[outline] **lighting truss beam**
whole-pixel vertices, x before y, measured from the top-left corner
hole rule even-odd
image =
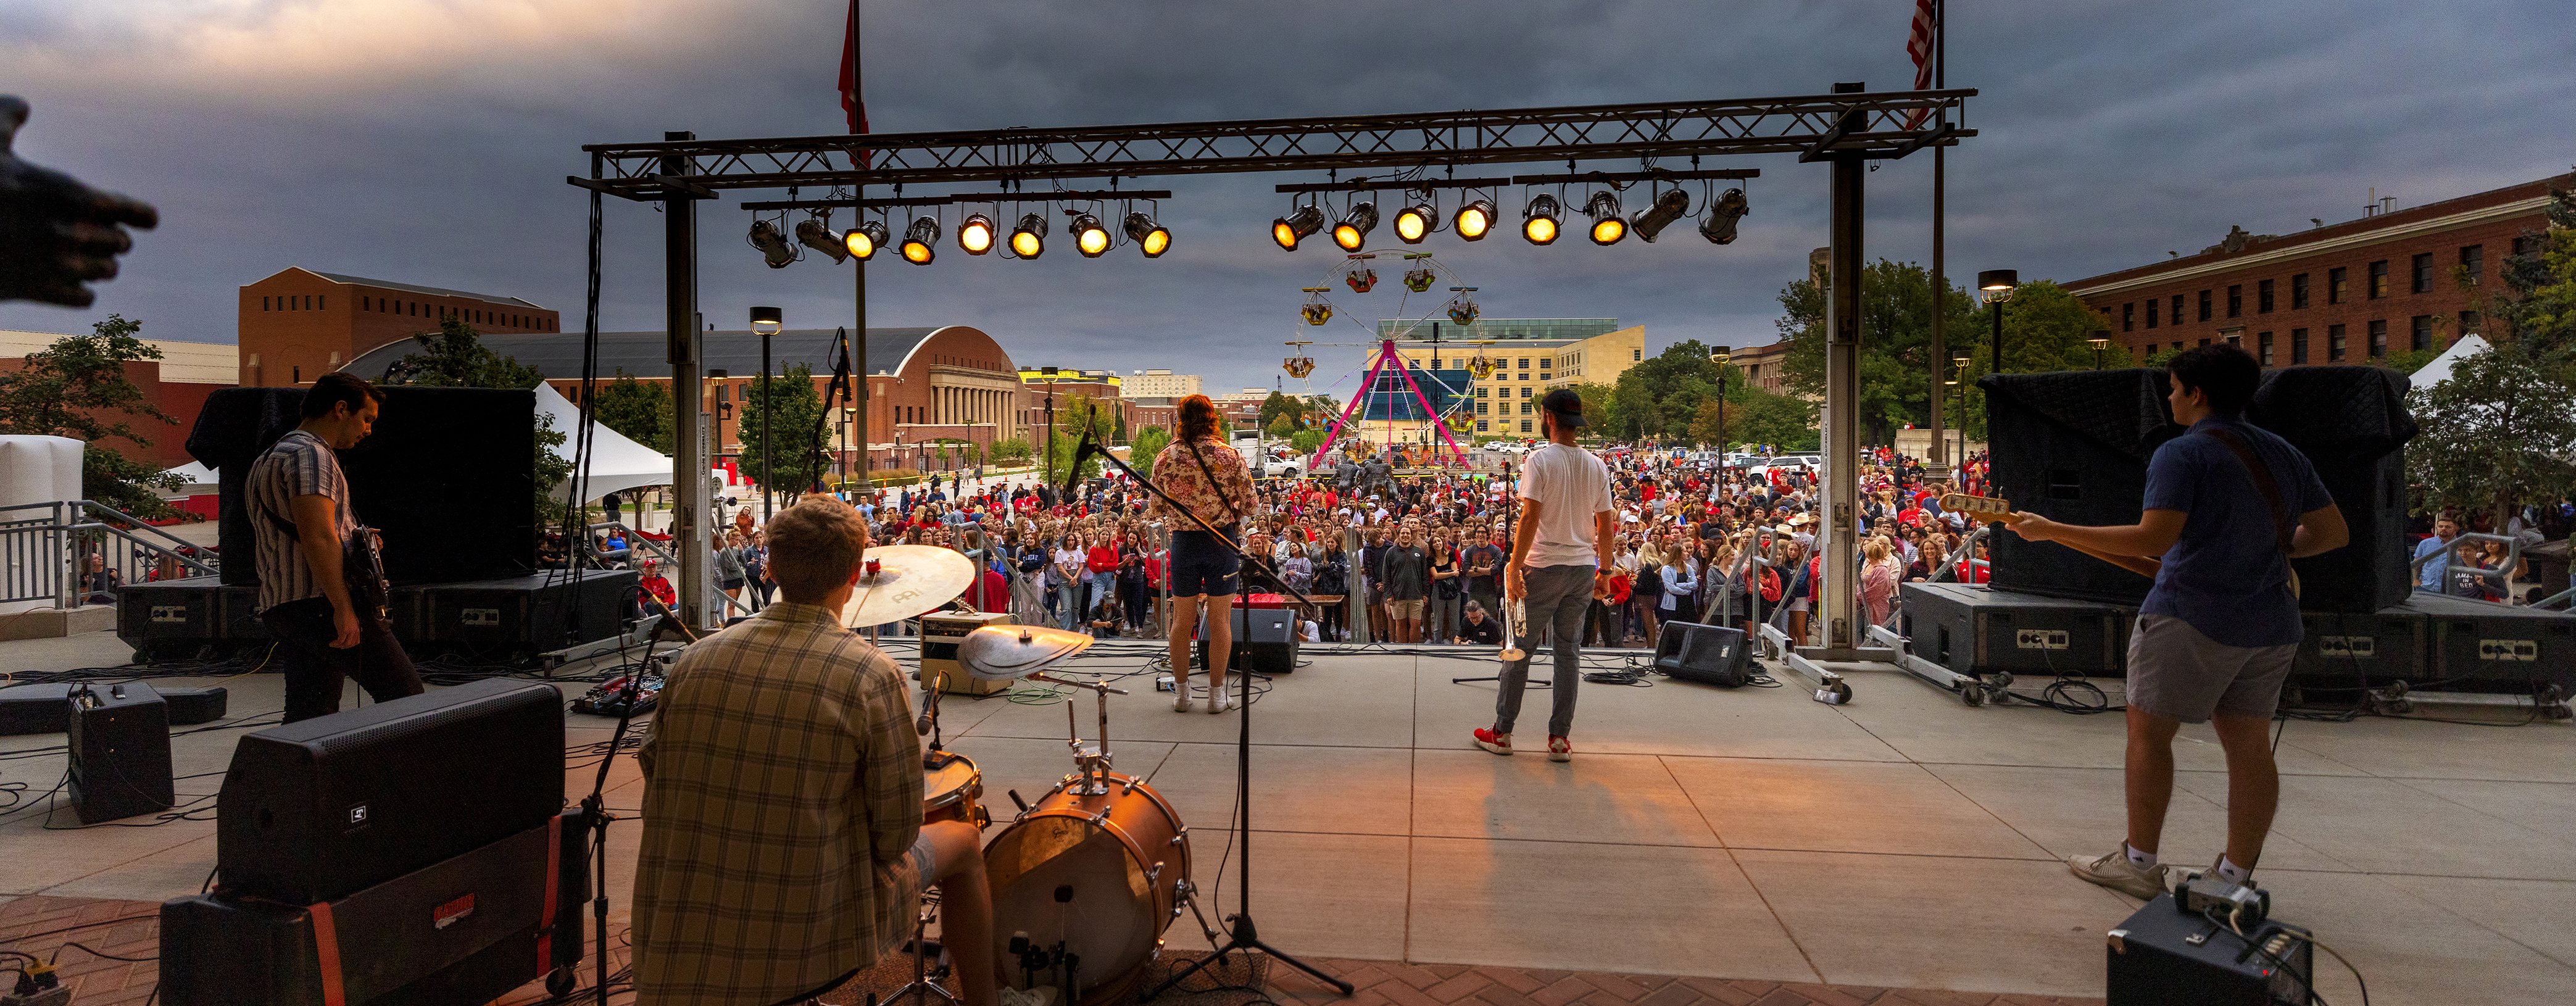
[[[1359,179],[1348,182],[1304,183],[1276,185],[1274,191],[1281,193],[1412,191],[1430,189],[1456,188],[1464,189],[1497,187],[1510,184],[1512,180],[1507,178],[1478,178],[1472,179],[1411,180],[1407,181]]]
[[[972,193],[931,196],[857,199],[748,202],[740,204],[741,209],[756,211],[791,209],[882,208],[908,208],[968,204],[1074,201],[1101,201],[1125,199],[1141,199],[1154,200],[1172,198],[1169,190],[1097,190],[1026,193]]]
[[[736,140],[685,140],[584,146],[595,155],[595,189],[629,198],[654,199],[674,190],[816,187],[1273,171],[1419,169],[1423,166],[1822,151],[1886,158],[1933,127],[1905,128],[1904,119],[1918,109],[1957,109],[1950,121],[1964,122],[1964,101],[1975,89],[1947,89],[1665,103],[1300,119],[1249,120],[1057,129],[1023,129]],[[872,151],[874,167],[863,172],[847,166],[854,150]],[[1955,129],[1943,145],[1976,135],[1974,130]],[[677,162],[687,165],[685,182],[667,173]],[[1014,198],[1068,198],[1060,195],[1019,193]]]
[[[1516,175],[1510,180],[1514,184],[1526,185],[1601,182],[1668,181],[1715,179],[1740,180],[1760,177],[1760,169],[1721,169],[1716,170],[1616,172],[1594,172],[1536,175]]]

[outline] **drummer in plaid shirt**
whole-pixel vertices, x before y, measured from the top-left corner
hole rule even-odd
[[[941,888],[943,927],[967,1006],[1045,1006],[1040,996],[999,988],[989,895],[977,828],[954,820],[925,824],[922,749],[907,707],[907,690],[893,661],[837,621],[861,572],[867,529],[857,512],[836,498],[811,494],[770,521],[771,572],[784,600],[686,650],[670,673],[638,756],[647,784],[633,914],[636,985],[641,1006],[754,1006],[803,1001],[837,987],[909,938],[924,883]]]

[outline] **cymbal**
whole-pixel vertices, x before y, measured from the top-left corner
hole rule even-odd
[[[864,559],[878,570],[873,576],[862,575],[839,619],[843,625],[854,629],[912,618],[937,609],[959,596],[976,579],[976,566],[971,560],[949,549],[920,545],[896,545],[867,548]]]
[[[958,645],[957,660],[975,679],[990,681],[1005,681],[1019,679],[1090,648],[1095,639],[1089,634],[1043,626],[1011,625],[991,625],[972,630]]]

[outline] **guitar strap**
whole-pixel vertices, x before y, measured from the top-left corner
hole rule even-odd
[[[2221,427],[2213,427],[2202,432],[2225,445],[2235,454],[2247,470],[2272,515],[2276,544],[2286,563],[2294,538],[2296,524],[2269,469],[2237,432]],[[2293,566],[2289,571],[2289,588],[2294,598],[2300,596],[2300,585],[2296,570]]]

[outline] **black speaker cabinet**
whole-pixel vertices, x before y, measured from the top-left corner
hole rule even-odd
[[[1654,661],[1655,668],[1671,677],[1729,687],[1741,686],[1747,681],[1749,656],[1743,633],[1737,629],[1696,623],[1665,622],[1662,628]]]
[[[488,679],[258,731],[240,738],[218,800],[218,875],[233,892],[299,905],[334,900],[542,824],[562,807],[564,779],[564,703],[554,686],[534,682]]]
[[[2405,528],[2407,506],[2402,447],[2419,429],[2405,406],[2408,378],[2392,370],[2367,366],[2281,368],[2268,371],[2246,414],[2250,422],[2284,438],[2308,457],[2350,528],[2351,544],[2333,551],[2292,561],[2301,579],[2301,609],[2368,614],[2402,602],[2411,589]]]
[[[147,683],[132,681],[119,684],[85,683],[71,687],[67,701],[69,761],[67,789],[81,822],[94,823],[167,810],[175,802],[167,705]]]
[[[2290,672],[2299,684],[2324,690],[2312,698],[2331,704],[2338,700],[2358,698],[2358,692],[2335,692],[2330,689],[2382,686],[2398,681],[2417,682],[2437,677],[2429,671],[2428,622],[2422,611],[2404,608],[2368,613],[2302,611],[2303,635]]]
[[[588,898],[584,817],[576,811],[321,905],[295,905],[238,895],[227,880],[214,894],[179,897],[163,903],[160,919],[159,996],[171,1006],[232,1006],[243,1003],[322,1006],[326,1001],[326,967],[344,1002],[383,1006],[438,1006],[491,1001],[543,974],[573,968],[583,956],[581,909]]]
[[[67,732],[69,713],[68,699],[73,686],[68,684],[40,684],[0,687],[0,736],[9,736]]]
[[[631,571],[586,571],[578,583],[564,571],[498,579],[426,585],[419,588],[418,629],[410,641],[456,644],[467,647],[544,651],[618,635],[626,601],[640,581],[639,572]]]
[[[2252,926],[2243,937],[2202,917],[2177,911],[2170,893],[2160,894],[2107,934],[2106,1006],[2272,1006],[2277,1003],[2309,1003],[2314,962],[2312,944],[2306,933],[2271,920]]]
[[[1298,635],[1296,613],[1289,609],[1265,609],[1233,607],[1230,611],[1233,638],[1228,667],[1268,675],[1293,673],[1297,662]],[[1207,667],[1207,644],[1203,638],[1197,643],[1194,667]]]
[[[2426,622],[2428,674],[2432,679],[2456,683],[2452,687],[2470,690],[2530,694],[2543,685],[2556,684],[2563,693],[2576,691],[2576,614],[2511,607],[2420,591],[2411,593],[2396,610],[2421,612]]]
[[[1913,655],[1964,675],[2003,673],[2121,676],[2135,611],[2122,606],[2010,592],[1985,585],[1942,583],[1905,583],[1900,586],[1900,629]]]

